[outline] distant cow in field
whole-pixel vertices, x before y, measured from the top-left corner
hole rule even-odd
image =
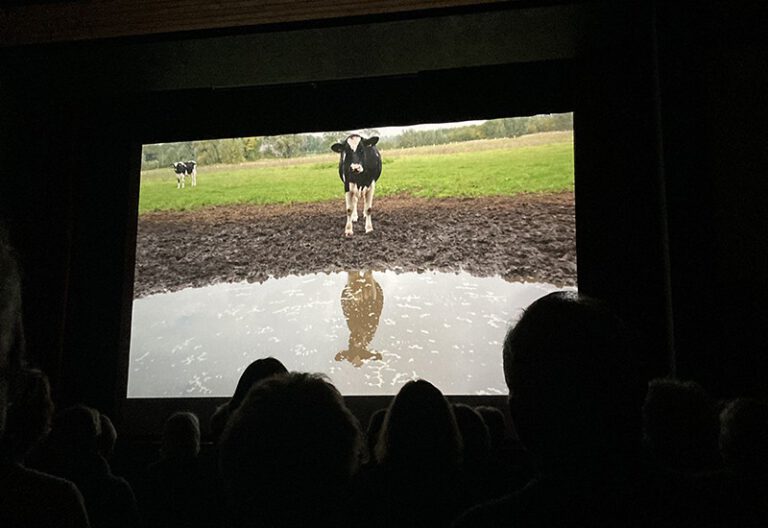
[[[335,152],[340,154],[339,174],[344,185],[347,219],[345,230],[345,236],[353,236],[353,224],[358,218],[357,206],[359,198],[364,201],[365,230],[369,234],[373,229],[371,217],[373,199],[376,182],[380,177],[382,169],[381,155],[375,145],[380,138],[374,136],[368,139],[355,134],[348,136],[343,142],[332,144],[331,149]]]
[[[192,160],[185,162],[178,161],[172,164],[177,178],[177,188],[185,188],[185,180],[188,175],[191,179],[191,184],[194,188],[196,185],[196,162]]]

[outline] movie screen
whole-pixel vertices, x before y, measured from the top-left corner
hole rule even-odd
[[[576,288],[576,260],[572,113],[360,130],[148,144],[143,146],[127,394],[129,398],[231,396],[242,372],[254,359],[277,357],[289,370],[325,373],[345,396],[393,395],[409,379],[426,378],[447,395],[506,395],[500,350],[506,333],[528,304],[552,290]]]

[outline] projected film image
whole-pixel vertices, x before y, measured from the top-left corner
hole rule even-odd
[[[273,136],[230,138],[143,145],[127,397],[230,397],[243,370],[255,359],[273,356],[291,370],[325,373],[344,395],[394,395],[409,379],[427,379],[448,395],[506,395],[500,350],[506,333],[527,305],[550,291],[576,288],[572,114],[550,114],[468,122]]]

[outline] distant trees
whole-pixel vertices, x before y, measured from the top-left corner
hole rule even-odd
[[[319,134],[292,134],[258,137],[233,138],[147,145],[143,148],[142,170],[169,167],[175,161],[195,159],[199,165],[226,164],[235,164],[267,158],[290,158],[329,152],[329,146],[350,134],[346,130]],[[384,149],[405,148],[429,145],[436,145],[474,140],[513,137],[542,132],[571,130],[573,126],[573,113],[562,113],[489,120],[477,125],[429,130],[419,130],[407,129],[397,136],[381,138],[379,145]],[[366,129],[361,133],[367,137],[380,134],[374,129]]]
[[[549,114],[526,117],[520,117],[489,120],[481,124],[461,127],[419,131],[410,129],[397,136],[383,139],[380,143],[382,148],[406,148],[430,145],[437,145],[482,139],[487,139],[516,137],[528,134],[553,131],[572,130],[573,126],[573,114],[568,112],[563,114]]]

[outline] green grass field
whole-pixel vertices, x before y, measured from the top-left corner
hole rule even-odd
[[[432,147],[382,151],[384,168],[375,192],[378,198],[405,193],[420,197],[473,197],[573,190],[573,133],[557,132],[510,139],[484,140]],[[198,166],[198,186],[176,189],[176,180],[171,168],[142,172],[139,212],[174,210],[180,211],[217,205],[250,203],[259,204],[309,202],[342,199],[343,188],[338,176],[338,156],[331,153],[326,155],[286,160],[266,160],[234,166]]]

